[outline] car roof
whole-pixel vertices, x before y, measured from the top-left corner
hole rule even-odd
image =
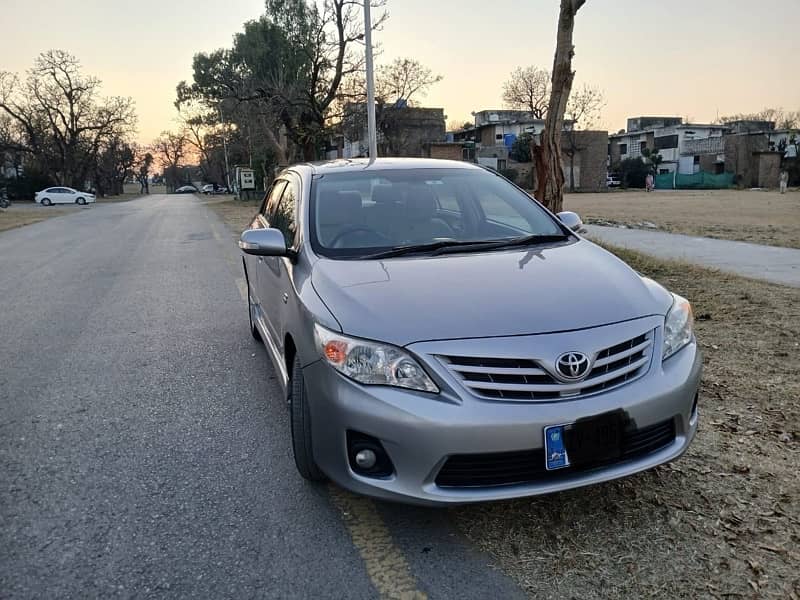
[[[389,157],[385,158],[378,158],[370,164],[369,158],[340,159],[318,162],[302,163],[288,168],[292,170],[309,170],[315,175],[338,172],[349,172],[369,170],[402,170],[425,169],[449,169],[472,170],[481,170],[483,168],[473,163],[453,160],[422,158],[410,158]]]

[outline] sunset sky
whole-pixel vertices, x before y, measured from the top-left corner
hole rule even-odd
[[[639,115],[678,115],[705,122],[725,114],[756,111],[768,105],[800,111],[800,0],[673,0],[664,3],[641,0],[590,0],[578,14],[575,34],[577,83],[588,82],[603,88],[607,101],[601,125],[613,131],[625,127],[625,117]],[[71,0],[0,0],[4,24],[0,45],[0,69],[24,72],[38,53],[49,48],[61,48],[78,56],[87,71],[103,79],[105,94],[133,96],[139,117],[139,139],[146,142],[173,125],[176,82],[191,77],[192,54],[230,45],[231,38],[245,20],[258,17],[264,8],[262,0]],[[468,120],[472,111],[502,107],[502,83],[517,65],[552,66],[558,0],[388,0],[389,20],[374,41],[382,46],[378,63],[405,56],[416,58],[444,77],[423,100],[423,105],[444,107],[449,120]]]

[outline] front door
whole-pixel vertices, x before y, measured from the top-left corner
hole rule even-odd
[[[53,203],[69,203],[73,202],[72,194],[70,190],[66,188],[56,188],[56,193],[54,193],[52,199]]]
[[[269,309],[268,305],[261,296],[259,286],[260,272],[265,268],[264,261],[264,257],[243,254],[247,276],[249,292],[251,301],[256,310],[255,318],[263,314]],[[275,202],[281,195],[286,184],[285,181],[278,180],[275,181],[262,202],[259,212],[250,224],[248,229],[260,229],[268,227],[267,213],[270,202]]]
[[[265,318],[270,335],[278,351],[282,353],[284,344],[283,335],[284,329],[282,322],[288,297],[292,264],[287,257],[263,257],[263,264],[259,267],[258,293],[265,310]],[[296,200],[300,185],[291,174],[278,180],[283,183],[280,194],[271,195],[267,207],[266,218],[269,226],[282,231],[288,248],[295,248],[296,226]]]

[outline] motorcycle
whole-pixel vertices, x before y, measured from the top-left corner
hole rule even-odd
[[[11,205],[11,201],[9,200],[5,189],[1,189],[3,190],[0,190],[0,208],[7,208]]]

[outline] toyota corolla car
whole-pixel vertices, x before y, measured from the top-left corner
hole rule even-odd
[[[494,500],[547,493],[623,477],[678,458],[688,448],[698,425],[697,402],[702,363],[694,335],[690,302],[641,275],[612,254],[581,237],[579,216],[568,212],[552,215],[522,190],[492,171],[468,163],[420,159],[379,159],[372,163],[354,160],[292,166],[275,179],[249,229],[241,237],[252,335],[264,342],[290,405],[293,453],[299,474],[312,481],[328,478],[353,491],[385,499],[432,505]]]

